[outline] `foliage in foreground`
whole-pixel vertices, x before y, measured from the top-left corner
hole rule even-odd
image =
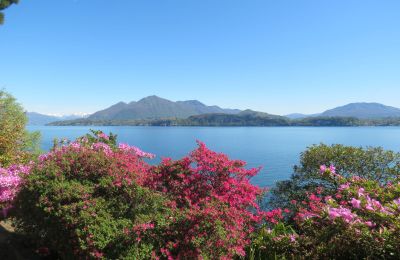
[[[302,164],[297,173],[304,172],[303,181],[313,183],[296,190],[299,196],[269,211],[262,211],[258,203],[263,191],[249,182],[250,177],[256,175],[259,169],[246,169],[243,161],[231,160],[225,155],[212,152],[202,143],[189,155],[180,160],[164,159],[159,165],[151,166],[143,158],[153,158],[152,154],[146,153],[135,147],[116,143],[116,136],[94,131],[92,135],[85,135],[74,142],[55,147],[52,151],[39,157],[37,161],[24,165],[16,165],[0,169],[0,207],[5,215],[13,217],[17,230],[31,238],[42,253],[49,253],[65,259],[76,258],[111,259],[230,259],[234,258],[259,259],[322,259],[398,259],[400,255],[400,186],[398,154],[373,148],[366,149],[337,146],[313,146],[302,155]],[[337,166],[317,166],[322,162],[342,163]]]
[[[16,4],[20,1],[18,0],[0,0],[0,11],[1,11],[9,7],[9,6],[13,4]],[[4,20],[4,14],[1,12],[0,13],[0,25],[3,24]]]
[[[39,161],[30,165],[29,174],[20,175],[19,183],[12,188],[16,197],[10,197],[7,206],[14,206],[9,213],[15,217],[17,229],[29,236],[41,246],[47,248],[65,258],[128,258],[132,259],[163,258],[232,258],[236,256],[244,256],[246,247],[250,244],[250,236],[257,224],[264,219],[271,220],[279,216],[279,212],[262,212],[258,207],[257,198],[262,194],[262,190],[250,184],[249,178],[258,172],[258,169],[244,169],[245,162],[229,160],[225,155],[209,151],[204,144],[199,143],[199,147],[188,156],[178,161],[166,159],[158,166],[150,166],[141,158],[153,156],[134,147],[123,144],[114,147],[108,135],[98,132],[96,138],[83,137],[76,141],[39,157]]]
[[[314,193],[322,187],[324,196],[332,196],[337,192],[338,184],[331,179],[324,178],[318,171],[321,165],[335,165],[338,171],[345,177],[350,177],[357,176],[371,180],[375,180],[383,184],[388,182],[399,175],[400,171],[400,154],[392,151],[386,151],[379,147],[375,148],[365,148],[337,145],[328,146],[324,144],[312,146],[300,155],[300,165],[294,167],[294,173],[289,180],[279,181],[271,191],[270,198],[268,206],[272,208],[290,208],[294,214],[296,209],[291,202],[294,200],[301,201],[307,198],[309,193]]]
[[[255,234],[250,252],[257,258],[263,259],[271,256],[271,251],[275,257],[288,258],[295,256],[316,259],[326,259],[330,258],[341,259],[400,259],[400,176],[393,177],[391,181],[385,183],[357,176],[345,177],[337,173],[334,166],[328,167],[322,165],[319,173],[323,179],[336,184],[338,188],[333,196],[324,196],[322,187],[318,188],[316,193],[309,193],[308,198],[302,201],[292,201],[298,212],[293,219],[295,225],[293,229],[289,229],[282,224],[265,227]]]
[[[39,143],[40,135],[38,132],[30,133],[25,130],[27,119],[22,106],[16,102],[15,98],[8,93],[0,90],[0,166],[8,166],[17,163],[25,163],[39,153]]]

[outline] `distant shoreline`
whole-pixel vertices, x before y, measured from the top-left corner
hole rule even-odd
[[[208,115],[194,116],[184,119],[180,119],[176,118],[172,119],[158,119],[136,120],[97,120],[81,119],[53,122],[46,125],[51,126],[149,126],[172,127],[348,127],[395,126],[400,126],[400,118],[365,119],[361,119],[349,117],[312,117],[301,119],[291,119],[279,117],[249,116],[244,116],[221,114],[206,114]]]

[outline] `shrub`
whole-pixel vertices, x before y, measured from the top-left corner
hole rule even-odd
[[[308,198],[303,201],[292,201],[298,212],[294,218],[295,226],[293,231],[288,235],[280,237],[275,236],[270,239],[264,234],[273,232],[282,228],[278,225],[274,227],[268,233],[264,227],[255,237],[252,250],[258,254],[271,254],[271,249],[274,248],[273,252],[281,257],[289,258],[294,254],[302,257],[319,259],[323,258],[346,259],[399,259],[400,255],[400,179],[398,175],[385,183],[357,176],[347,177],[337,174],[335,168],[322,166],[319,174],[321,178],[333,183],[338,187],[333,196],[323,196],[321,186],[318,193],[309,193]],[[289,236],[294,239],[282,239]]]
[[[27,118],[21,105],[17,103],[14,97],[8,93],[0,90],[0,166],[5,167],[18,163],[26,163],[32,158],[32,154],[37,155],[39,148],[39,143],[40,135],[38,132],[32,133],[28,133],[25,129]]]
[[[159,166],[150,166],[141,158],[154,156],[137,148],[123,144],[115,145],[111,137],[99,132],[93,132],[95,136],[86,136],[64,146],[57,146],[53,151],[39,157],[38,162],[32,164],[29,175],[23,176],[19,183],[18,194],[13,203],[14,207],[12,211],[17,229],[37,242],[39,247],[46,247],[63,258],[82,258],[133,259],[164,258],[185,259],[190,258],[221,259],[244,255],[254,229],[263,219],[274,221],[281,212],[262,212],[259,208],[257,202],[263,191],[250,183],[249,178],[257,173],[259,169],[244,169],[245,161],[231,160],[225,155],[212,152],[202,143],[189,156],[177,161],[165,158]]]
[[[339,145],[334,145],[330,146],[322,144],[312,146],[301,154],[300,165],[294,167],[294,172],[290,179],[278,182],[271,192],[268,205],[272,208],[290,208],[294,214],[297,207],[293,207],[291,200],[301,201],[307,198],[307,194],[311,192],[316,192],[318,187],[323,187],[323,195],[332,195],[336,192],[338,187],[336,183],[329,179],[323,178],[318,172],[320,165],[335,165],[340,173],[345,177],[357,176],[368,179],[377,181],[381,183],[386,183],[394,177],[398,176],[400,171],[400,154],[392,151],[387,151],[380,148],[363,148]]]
[[[227,156],[210,151],[203,143],[199,143],[199,147],[188,156],[178,161],[166,159],[158,166],[153,168],[150,178],[146,179],[144,185],[162,193],[171,201],[170,207],[177,212],[177,218],[173,220],[167,232],[166,245],[173,245],[165,248],[168,255],[184,259],[202,256],[206,258],[215,259],[222,257],[231,258],[236,255],[244,256],[246,247],[250,242],[250,236],[256,224],[261,221],[263,214],[259,209],[256,198],[261,195],[263,191],[249,182],[249,178],[257,173],[259,169],[244,169],[245,162],[236,160],[229,160]]]
[[[33,165],[30,172],[26,177],[14,204],[14,211],[17,229],[28,235],[41,246],[48,247],[63,258],[72,258],[76,257],[85,258],[119,258],[125,256],[140,258],[151,253],[153,245],[143,243],[138,248],[138,243],[131,243],[131,239],[127,235],[130,230],[155,223],[161,227],[164,222],[164,215],[170,210],[164,206],[165,199],[157,193],[137,184],[137,178],[146,174],[150,167],[136,154],[131,152],[128,148],[113,150],[106,144],[98,142],[92,144],[84,141],[71,143],[70,145],[61,147],[39,158],[39,162]]]

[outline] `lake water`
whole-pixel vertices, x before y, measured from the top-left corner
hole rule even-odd
[[[206,143],[212,150],[228,154],[231,158],[240,159],[248,162],[248,166],[253,167],[263,166],[260,174],[252,179],[253,183],[262,186],[272,186],[276,181],[287,179],[291,176],[293,166],[298,163],[300,153],[313,144],[325,143],[330,144],[342,144],[356,146],[379,146],[400,152],[400,127],[264,127],[123,127],[82,127],[78,126],[64,127],[42,126],[29,126],[28,129],[32,131],[40,131],[42,135],[42,148],[46,150],[51,149],[53,138],[67,138],[72,140],[87,133],[92,128],[101,130],[106,133],[112,132],[118,135],[118,141],[134,145],[145,151],[156,154],[157,159],[153,160],[156,164],[162,156],[177,159],[185,155],[196,147],[196,140],[200,140]]]

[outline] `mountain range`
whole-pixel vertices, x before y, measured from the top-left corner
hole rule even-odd
[[[134,120],[151,119],[174,118],[186,118],[195,115],[215,113],[236,114],[240,112],[240,110],[234,109],[224,109],[217,106],[207,106],[197,100],[181,101],[175,102],[155,96],[148,96],[136,102],[135,101],[128,103],[120,102],[110,107],[95,113],[88,117],[89,120]]]
[[[148,122],[152,120],[177,120],[190,118],[192,122],[204,122],[205,118],[216,120],[219,122],[225,121],[232,125],[234,121],[241,122],[258,118],[263,122],[266,120],[298,120],[309,119],[309,121],[315,122],[310,118],[330,118],[334,117],[345,118],[353,118],[363,120],[369,120],[389,118],[400,118],[400,109],[376,103],[353,103],[327,110],[321,113],[308,115],[296,113],[283,116],[269,114],[250,110],[228,109],[217,106],[208,106],[196,100],[180,101],[172,101],[156,96],[149,96],[137,101],[133,101],[129,103],[120,102],[86,117],[76,115],[59,117],[55,116],[44,115],[32,112],[28,112],[29,124],[34,125],[40,125],[49,124],[58,121],[64,121],[63,125],[70,123],[89,124],[95,122],[105,122],[122,124],[129,121],[131,125],[133,121]]]
[[[50,115],[42,114],[34,112],[26,112],[26,113],[28,120],[28,125],[44,125],[57,121],[73,120],[88,117],[85,115],[77,114],[57,116],[55,115]]]
[[[321,113],[315,114],[302,114],[296,113],[287,115],[285,116],[291,119],[300,119],[310,117],[351,117],[361,119],[371,119],[394,118],[400,118],[400,109],[393,107],[377,103],[369,103],[361,102],[359,103],[352,103],[342,106],[327,110]]]

